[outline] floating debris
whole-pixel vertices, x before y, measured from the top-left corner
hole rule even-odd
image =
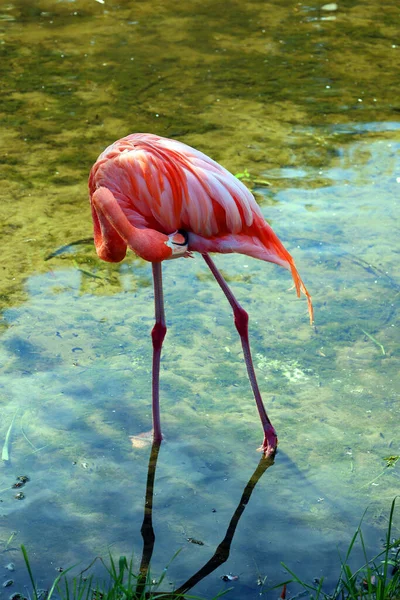
[[[14,580],[10,579],[8,580],[7,580],[2,584],[4,588],[12,586],[14,584]]]
[[[20,475],[22,476],[17,476],[17,481],[22,482],[20,483],[24,484],[30,481],[30,479],[29,477],[25,475]]]
[[[186,539],[188,540],[187,541],[194,544],[202,546],[205,545],[204,542],[203,542],[200,540],[195,539],[195,538],[190,537]]]
[[[229,574],[222,575],[221,578],[224,581],[235,581],[239,580],[239,576],[229,573]]]
[[[25,497],[25,496],[23,492],[20,492],[15,495],[15,499],[19,500],[23,500]]]
[[[9,571],[14,571],[15,569],[15,564],[11,562],[4,566],[6,567],[3,567]]]
[[[15,479],[17,479],[16,483],[14,483],[11,487],[15,489],[17,489],[23,487],[26,483],[30,481],[29,477],[25,475],[21,475],[23,476],[19,476]]]
[[[386,473],[388,468],[394,467],[399,459],[400,459],[400,455],[391,455],[393,456],[384,457],[383,460],[387,462],[386,463],[384,470],[380,473],[372,480],[362,486],[358,489],[362,489],[370,485],[380,485],[375,483],[377,479],[381,477]]]
[[[385,457],[382,459],[386,461],[386,466],[389,467],[394,467],[399,459],[400,459],[400,455],[390,455],[392,456]]]

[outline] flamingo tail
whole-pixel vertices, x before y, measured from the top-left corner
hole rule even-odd
[[[306,297],[308,305],[308,309],[310,320],[310,324],[312,324],[314,320],[314,312],[311,297],[295,265],[293,258],[283,245],[278,237],[266,221],[256,218],[255,219],[255,225],[259,238],[266,250],[274,256],[277,260],[272,261],[284,266],[290,270],[292,275],[296,292],[299,298],[303,292]]]

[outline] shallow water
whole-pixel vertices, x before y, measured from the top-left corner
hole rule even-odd
[[[131,256],[119,266],[100,263],[91,243],[69,244],[92,236],[85,180],[91,165],[105,145],[132,131],[151,131],[195,145],[234,172],[250,171],[247,180],[269,221],[293,255],[315,303],[315,328],[308,324],[306,302],[297,300],[286,271],[243,256],[219,256],[215,258],[250,317],[251,342],[263,398],[281,440],[275,464],[262,475],[236,528],[228,561],[192,589],[206,598],[231,585],[235,599],[253,596],[288,578],[281,561],[307,580],[324,575],[329,589],[339,572],[338,549],[345,551],[363,513],[368,546],[374,554],[381,548],[391,501],[399,489],[400,466],[386,467],[385,457],[399,454],[399,313],[400,279],[398,273],[399,191],[398,12],[395,2],[342,3],[336,11],[323,11],[320,5],[254,2],[237,3],[115,2],[12,2],[0,9],[2,79],[8,92],[0,109],[2,186],[0,207],[1,295],[0,381],[1,445],[15,416],[8,444],[11,458],[0,467],[0,534],[5,564],[11,557],[16,566],[12,591],[20,591],[27,580],[18,545],[25,544],[41,586],[47,587],[59,568],[79,563],[76,573],[98,555],[134,553],[137,567],[142,549],[141,535],[150,445],[132,447],[129,439],[150,429],[152,291],[150,266]],[[243,492],[258,463],[261,432],[229,307],[200,258],[163,265],[168,332],[162,358],[161,399],[165,440],[159,452],[154,490],[153,522],[156,538],[151,570],[156,579],[177,550],[182,549],[169,568],[163,589],[178,587],[208,561],[223,538]],[[22,473],[30,476],[19,501],[10,487]],[[240,580],[224,584],[222,574],[238,574]],[[268,576],[263,589],[256,579]],[[397,513],[394,534],[400,535]]]

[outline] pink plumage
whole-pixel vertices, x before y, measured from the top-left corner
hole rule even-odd
[[[266,412],[258,386],[252,362],[248,336],[248,315],[237,301],[208,253],[240,253],[280,265],[291,271],[298,296],[302,290],[307,298],[311,322],[313,318],[311,298],[301,279],[290,254],[265,220],[252,194],[239,180],[205,154],[178,141],[144,133],[130,135],[117,141],[105,149],[92,168],[89,179],[89,186],[96,251],[103,260],[117,262],[124,258],[128,247],[141,257],[152,263],[154,286],[156,322],[152,332],[153,349],[153,429],[155,442],[162,442],[159,403],[159,377],[161,348],[166,332],[163,298],[161,262],[168,259],[190,256],[193,251],[200,252],[233,309],[236,327],[241,339],[248,374],[264,432],[264,439],[261,449],[268,457],[274,455],[278,442],[276,433]]]
[[[189,233],[189,250],[198,252],[239,253],[280,265],[291,271],[298,295],[303,291],[308,299],[310,315],[312,320],[312,307],[309,295],[298,273],[291,256],[264,218],[252,194],[242,182],[205,154],[181,142],[150,134],[137,133],[118,140],[104,150],[97,160],[90,173],[89,186],[91,196],[99,187],[104,187],[111,191],[131,225],[140,229],[152,229],[168,235],[180,229]]]

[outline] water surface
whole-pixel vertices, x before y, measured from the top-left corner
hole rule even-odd
[[[0,111],[2,187],[0,193],[1,308],[0,371],[1,445],[15,416],[9,443],[11,459],[0,468],[0,536],[6,564],[10,555],[16,566],[14,591],[23,590],[26,579],[18,544],[27,546],[37,578],[45,588],[59,568],[78,563],[77,572],[98,555],[134,553],[137,567],[142,549],[141,530],[150,446],[133,447],[129,439],[151,428],[151,330],[153,318],[151,267],[132,255],[118,266],[99,262],[91,243],[72,244],[92,236],[86,186],[88,171],[99,153],[113,140],[135,131],[150,131],[195,145],[235,173],[244,172],[267,218],[293,255],[315,303],[315,327],[309,325],[305,300],[297,300],[288,274],[278,267],[241,256],[216,256],[216,261],[250,316],[251,341],[262,394],[281,441],[276,461],[261,477],[237,526],[228,561],[193,589],[207,598],[230,585],[235,599],[255,596],[287,577],[281,560],[306,580],[326,576],[328,590],[339,571],[338,549],[346,549],[365,509],[366,540],[372,553],[380,550],[391,501],[399,489],[399,467],[386,468],[385,457],[399,454],[399,280],[398,271],[399,200],[398,8],[395,2],[342,2],[335,11],[324,11],[320,4],[273,2],[118,2],[8,2],[0,11],[2,81],[5,92]],[[156,538],[151,570],[157,578],[177,550],[182,549],[169,568],[164,588],[178,587],[212,556],[258,463],[262,436],[229,306],[199,257],[164,264],[166,313],[169,329],[162,358],[161,397],[165,441],[160,449],[155,482],[153,520]],[[10,486],[24,473],[30,478],[19,501]],[[228,572],[240,577],[231,584],[220,580]],[[264,588],[256,583],[267,576]],[[394,534],[399,535],[398,514]]]

